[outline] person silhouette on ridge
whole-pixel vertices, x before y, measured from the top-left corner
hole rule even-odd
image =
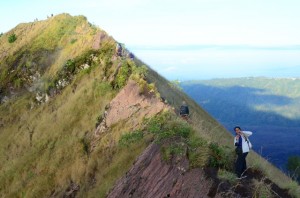
[[[182,104],[180,108],[180,115],[183,119],[188,120],[189,116],[189,108],[185,101],[182,101]]]

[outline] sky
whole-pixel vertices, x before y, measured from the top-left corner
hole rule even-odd
[[[300,77],[300,28],[300,0],[188,0],[182,1],[164,0],[44,0],[0,0],[0,32],[5,33],[21,22],[31,22],[35,19],[43,20],[52,14],[68,13],[72,15],[85,15],[90,22],[104,30],[119,42],[124,43],[127,48],[151,67],[170,80],[185,80],[230,77],[260,76],[279,77]]]

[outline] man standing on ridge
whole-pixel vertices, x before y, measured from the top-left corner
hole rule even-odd
[[[188,120],[189,114],[189,109],[185,101],[183,101],[181,106],[180,109],[180,115],[183,119]]]
[[[240,178],[246,177],[244,176],[243,175],[247,168],[246,161],[246,157],[252,146],[251,143],[248,138],[253,133],[250,131],[242,131],[240,127],[238,126],[234,127],[234,129],[236,133],[236,135],[234,139],[234,144],[236,147],[236,152],[238,156],[235,165],[235,171],[239,179]]]

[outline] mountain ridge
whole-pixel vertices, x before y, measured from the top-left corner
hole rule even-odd
[[[0,109],[0,158],[2,162],[0,166],[0,196],[14,197],[106,197],[116,183],[117,179],[122,178],[131,167],[137,157],[152,143],[162,148],[162,153],[156,153],[168,159],[176,159],[184,150],[183,156],[191,162],[190,168],[215,165],[225,168],[231,164],[224,156],[233,156],[230,148],[232,136],[217,122],[186,95],[137,58],[133,60],[127,56],[127,50],[123,49],[121,56],[115,53],[117,42],[107,34],[88,23],[84,17],[75,17],[63,14],[46,20],[45,24],[50,28],[45,37],[35,38],[30,46],[16,46],[2,58],[0,63],[1,77],[1,100],[5,96],[9,97],[1,102]],[[251,166],[257,168],[264,164],[270,169],[265,174],[269,177],[276,172],[278,178],[290,185],[294,184],[291,180],[254,153],[250,153],[253,161]],[[183,99],[187,102],[191,109],[191,126],[175,115]],[[15,29],[0,37],[0,42],[6,46],[17,45],[21,37]],[[258,184],[244,183],[259,193],[273,195],[267,184],[257,179]],[[27,80],[27,77],[42,80],[40,89],[28,90],[35,82]],[[42,46],[50,42],[51,61],[45,61],[49,54],[44,52]],[[7,39],[12,32],[16,32],[17,40],[9,45]],[[51,38],[46,36],[53,27],[55,31]],[[230,186],[223,193],[236,190]],[[26,73],[22,69],[27,67],[33,71]],[[77,28],[85,30],[78,36]],[[176,161],[166,165],[166,167],[176,165]],[[298,186],[288,189],[297,191]],[[41,70],[41,65],[45,65],[46,70]],[[39,100],[37,96],[41,94],[43,99]],[[218,138],[218,145],[213,141]],[[268,190],[257,190],[264,187]],[[58,24],[52,24],[56,19]],[[56,56],[57,50],[62,50]],[[132,100],[130,94],[135,94]],[[106,129],[101,131],[102,125]],[[34,76],[37,70],[39,75]],[[84,45],[83,49],[77,48]],[[74,33],[77,37],[72,37]]]

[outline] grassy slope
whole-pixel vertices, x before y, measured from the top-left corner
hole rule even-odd
[[[84,16],[79,16],[73,17],[67,14],[62,14],[43,21],[39,21],[26,24],[19,24],[17,27],[6,33],[0,38],[0,89],[9,85],[19,88],[28,83],[31,79],[27,76],[33,75],[37,70],[40,74],[44,74],[44,78],[52,77],[63,65],[67,59],[71,59],[81,54],[88,49],[91,49],[96,38],[95,37],[100,33],[106,34],[105,32],[89,24]],[[17,40],[12,43],[8,43],[8,37],[13,34],[17,35]]]
[[[103,113],[106,106],[118,91],[113,89],[107,82],[102,80],[106,75],[104,71],[104,67],[109,67],[112,74],[118,62],[106,65],[102,63],[93,68],[90,73],[86,72],[81,72],[70,85],[65,88],[62,93],[43,105],[30,109],[32,101],[32,96],[27,94],[0,106],[0,124],[3,123],[0,134],[0,196],[15,197],[44,197],[52,195],[61,196],[72,182],[80,185],[79,197],[104,197],[117,178],[121,177],[128,170],[132,163],[148,144],[147,138],[127,148],[120,148],[117,144],[120,134],[126,133],[130,127],[125,122],[114,125],[110,132],[104,135],[96,144],[94,151],[90,153],[88,148],[91,142],[96,121],[99,115]],[[150,70],[148,78],[151,82],[155,82],[162,96],[166,98],[174,107],[178,108],[184,98],[191,107],[193,127],[197,133],[210,141],[218,140],[223,144],[232,145],[232,136],[193,101],[180,91],[169,85],[167,81],[155,72]],[[67,35],[53,45],[55,49],[58,45],[61,51],[53,57],[54,61],[44,75],[54,75],[66,60],[82,53],[82,51],[77,51],[85,41],[92,41],[91,35],[93,31],[88,29],[81,34],[88,36],[78,36],[81,42],[72,43]],[[270,178],[283,186],[290,184],[290,180],[263,159],[252,153],[253,164],[263,165],[265,170],[269,172]],[[15,53],[23,47],[20,43],[18,48],[11,48]],[[85,22],[74,29],[83,28],[87,23]],[[38,43],[42,45],[41,41],[32,39],[32,43]],[[2,43],[7,41],[5,36],[0,38]],[[21,24],[22,28],[27,29],[26,24]],[[47,34],[39,39],[47,39]],[[41,35],[33,31],[32,35]],[[76,92],[72,91],[76,84]],[[74,43],[79,45],[73,48]],[[49,22],[55,18],[44,21]],[[137,60],[138,65],[143,64]],[[37,25],[44,22],[37,22]]]
[[[161,95],[167,99],[171,105],[177,108],[177,113],[183,99],[187,102],[190,108],[192,124],[196,132],[201,136],[205,138],[209,141],[214,141],[227,146],[233,147],[233,136],[222,126],[198,105],[197,105],[195,101],[190,98],[184,93],[173,86],[170,86],[169,82],[154,71],[152,71],[149,76],[149,80],[154,81],[158,88]],[[300,193],[300,189],[299,185],[288,177],[281,171],[259,155],[253,151],[250,154],[248,158],[248,166],[257,168],[261,170],[273,181],[281,187],[291,189],[290,192],[299,197]]]
[[[89,152],[89,147],[98,117],[104,112],[105,107],[119,90],[112,88],[109,82],[101,80],[113,73],[121,60],[111,61],[112,57],[108,54],[99,54],[100,61],[90,69],[80,72],[72,82],[58,95],[47,103],[39,106],[34,105],[32,93],[27,93],[0,106],[0,124],[1,129],[0,136],[0,197],[31,197],[62,196],[72,182],[80,185],[80,196],[85,197],[104,197],[116,179],[122,176],[131,165],[133,161],[142,151],[147,144],[143,141],[129,148],[130,152],[125,149],[119,149],[114,146],[121,133],[127,132],[126,122],[120,126],[116,125],[112,129],[112,133],[105,136],[96,145],[93,153]],[[24,62],[19,62],[13,58],[27,54],[34,54],[39,57],[47,57],[40,53],[45,49],[51,54],[52,63],[48,64],[43,77],[56,74],[67,60],[82,54],[87,49],[91,49],[95,34],[102,31],[89,26],[84,17],[73,17],[63,14],[47,20],[28,24],[22,24],[1,38],[4,50],[8,52],[7,57],[2,57],[1,70],[10,69],[15,62],[21,68],[23,63],[36,61],[30,57]],[[14,31],[18,38],[14,43],[8,45],[7,36]],[[115,41],[109,38],[106,47],[114,51]],[[2,84],[9,83],[11,79],[7,80],[7,73],[4,73]],[[12,76],[17,80],[21,76]]]
[[[1,106],[1,118],[5,118],[5,127],[1,128],[0,141],[1,160],[0,173],[0,182],[1,196],[18,197],[23,195],[26,197],[41,197],[48,196],[53,193],[58,196],[73,182],[81,186],[81,193],[82,197],[90,196],[95,197],[100,194],[103,198],[116,179],[123,175],[131,165],[133,161],[146,145],[143,141],[132,148],[127,148],[131,151],[121,150],[111,145],[112,142],[117,142],[116,134],[125,132],[127,129],[126,125],[116,126],[112,129],[112,133],[116,136],[109,135],[102,137],[102,141],[98,143],[93,153],[88,153],[86,149],[90,142],[92,137],[97,117],[103,113],[105,107],[115,95],[115,91],[105,87],[101,81],[97,80],[97,77],[101,77],[101,70],[98,68],[89,75],[86,75],[77,81],[77,88],[74,94],[70,85],[62,93],[53,100],[33,110],[27,108],[30,101],[25,97],[9,104]],[[30,132],[33,131],[32,138],[30,142]],[[93,179],[98,182],[93,184]]]

